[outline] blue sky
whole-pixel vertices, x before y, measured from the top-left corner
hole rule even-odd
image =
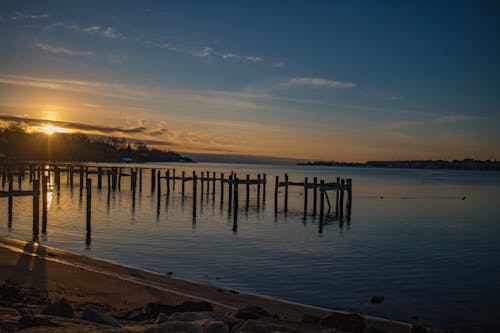
[[[500,5],[492,1],[416,1],[190,2],[179,3],[158,1],[125,2],[3,1],[0,7],[0,120],[24,119],[29,125],[40,126],[50,122],[72,131],[72,124],[81,123],[92,133],[130,137],[131,129],[135,129],[133,138],[182,152],[257,155],[292,158],[358,161],[376,159],[465,158],[500,159],[500,65]]]

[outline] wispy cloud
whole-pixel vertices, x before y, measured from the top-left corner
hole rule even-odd
[[[292,78],[285,82],[280,85],[284,87],[303,86],[324,87],[327,88],[353,88],[357,86],[355,83],[339,81],[335,80],[321,78],[311,77],[302,77],[298,78]]]
[[[73,122],[57,121],[38,118],[21,117],[17,116],[7,115],[0,115],[0,121],[6,121],[21,122],[31,126],[42,126],[48,123],[68,129],[80,131],[87,131],[89,132],[94,131],[100,133],[106,134],[117,133],[130,134],[145,133],[149,130],[143,126],[139,126],[127,128],[112,126],[101,125],[97,125]]]
[[[477,116],[471,115],[444,115],[446,116],[441,116],[434,119],[433,120],[434,123],[443,124],[448,123],[465,122],[470,121],[485,120],[488,118],[484,117]]]
[[[43,51],[43,52],[55,55],[72,56],[80,56],[87,57],[92,56],[95,54],[93,52],[87,51],[78,51],[74,50],[64,47],[60,47],[47,44],[43,43],[39,43],[35,45],[39,50]]]
[[[34,14],[29,14],[18,11],[14,11],[13,13],[7,20],[11,21],[11,22],[23,20],[35,20],[48,18],[50,16],[46,13]]]
[[[71,23],[62,22],[59,22],[51,24],[46,28],[53,29],[58,28],[62,28],[80,33],[92,35],[97,35],[105,38],[114,39],[119,39],[126,37],[122,33],[118,32],[114,27],[108,26],[93,25],[89,26],[82,26],[77,24]]]

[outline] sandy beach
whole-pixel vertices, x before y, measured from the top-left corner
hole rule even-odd
[[[16,331],[20,328],[22,332],[71,331],[156,332],[310,332],[421,332],[423,328],[402,323],[331,310],[318,308],[193,282],[78,255],[58,249],[13,239],[0,237],[0,281],[2,285],[1,320],[0,332]],[[62,303],[74,312],[68,317],[46,308],[51,306],[56,308]],[[88,313],[95,309],[103,319],[94,320]]]

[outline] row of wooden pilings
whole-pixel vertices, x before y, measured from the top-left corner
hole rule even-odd
[[[108,193],[121,189],[121,177],[130,177],[130,189],[133,194],[134,203],[136,191],[142,192],[143,178],[143,168],[97,167],[65,165],[29,165],[27,171],[24,167],[13,170],[1,169],[2,189],[8,181],[8,191],[0,191],[0,196],[9,198],[9,222],[12,215],[12,198],[16,196],[33,195],[33,227],[35,238],[35,223],[38,227],[39,195],[40,187],[42,191],[42,232],[45,232],[47,217],[47,183],[53,173],[53,182],[55,190],[59,193],[61,182],[61,173],[66,173],[66,182],[73,190],[75,173],[79,178],[80,194],[86,187],[87,225],[87,235],[90,239],[91,223],[91,216],[92,180],[89,175],[97,175],[97,188],[101,191],[103,177],[107,177],[107,185]],[[201,196],[211,194],[215,200],[217,182],[220,182],[220,202],[222,207],[225,195],[225,184],[227,184],[227,197],[229,213],[233,213],[234,222],[238,219],[239,191],[240,185],[244,185],[246,190],[246,208],[248,208],[250,193],[250,186],[257,185],[257,208],[265,204],[267,179],[266,174],[259,174],[253,180],[248,173],[245,178],[238,178],[237,173],[231,172],[226,179],[224,172],[217,176],[216,172],[202,172],[198,175],[194,170],[189,177],[184,170],[180,176],[176,175],[176,169],[150,169],[150,179],[151,193],[156,192],[159,208],[163,189],[162,180],[165,180],[165,193],[167,198],[175,188],[176,181],[181,181],[181,197],[185,196],[185,182],[192,182],[193,216],[196,216],[198,185],[199,180]],[[306,176],[303,182],[292,182],[285,173],[284,181],[280,181],[280,177],[276,175],[274,193],[274,210],[276,215],[279,211],[279,188],[284,188],[284,203],[283,212],[288,212],[289,186],[303,187],[304,209],[304,216],[309,213],[309,191],[312,190],[312,215],[317,216],[319,202],[319,218],[320,222],[330,213],[332,206],[328,193],[335,195],[335,217],[344,218],[344,198],[346,197],[345,208],[346,216],[350,218],[352,203],[352,179],[338,179],[333,183],[327,183],[314,177],[311,183]],[[21,191],[22,178],[27,174],[34,187],[31,191]],[[18,190],[13,190],[14,176],[17,176]]]

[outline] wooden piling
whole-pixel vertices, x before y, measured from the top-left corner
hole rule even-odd
[[[122,173],[122,169],[121,166],[118,170],[118,190],[121,190],[121,185]]]
[[[230,212],[232,208],[232,199],[233,195],[232,191],[233,187],[233,174],[229,175],[228,186],[228,208]]]
[[[224,173],[221,173],[220,180],[220,197],[221,205],[223,204],[224,196]]]
[[[315,216],[317,212],[317,177],[314,177],[313,180],[313,216]]]
[[[42,233],[45,233],[47,224],[47,219],[48,201],[47,194],[48,196],[47,189],[47,177],[44,172],[42,176]]]
[[[84,171],[83,166],[80,166],[79,174],[80,186],[80,191],[84,190],[83,189],[84,183]]]
[[[74,181],[74,172],[73,167],[71,164],[69,167],[68,175],[69,173],[69,178],[70,188],[73,189]]]
[[[158,170],[157,175],[157,193],[158,203],[161,197],[161,170]]]
[[[154,193],[155,189],[156,170],[154,169],[155,168],[151,169],[151,193]]]
[[[61,182],[60,173],[60,169],[57,165],[55,168],[55,180],[57,192],[58,194],[60,191],[60,186]]]
[[[106,170],[107,178],[107,182],[108,194],[111,189],[111,172],[108,168],[108,170]]]
[[[140,168],[139,171],[139,192],[142,192],[142,168]]]
[[[201,195],[200,196],[202,197],[204,193],[204,173],[202,170],[200,179],[201,185],[201,192],[200,190]]]
[[[216,172],[213,172],[212,187],[212,195],[215,196],[216,186]]]
[[[347,179],[347,215],[349,218],[351,214],[352,202],[352,179]]]
[[[307,213],[308,199],[308,177],[305,177],[304,182],[304,211],[305,215]]]
[[[195,171],[193,171],[193,186],[192,190],[193,200],[193,213],[194,215],[196,211],[196,207],[197,201],[196,199],[197,195],[197,176]]]
[[[39,231],[39,202],[40,190],[39,192],[40,185],[40,181],[41,180],[37,179],[33,181],[33,241],[36,242],[38,241]]]
[[[335,210],[337,216],[339,212],[339,201],[340,185],[341,185],[340,181],[340,177],[337,177],[336,180],[337,185],[336,190],[336,199]]]
[[[323,222],[324,212],[325,190],[324,192],[324,182],[322,179],[320,182],[320,213],[319,218],[321,223]]]
[[[102,187],[102,176],[103,172],[102,167],[98,167],[98,171],[97,172],[98,177],[97,181],[98,179],[97,188],[100,190]]]
[[[340,198],[339,202],[340,214],[341,219],[344,215],[344,191],[345,181],[343,178],[341,181]]]
[[[91,232],[91,204],[92,194],[91,196],[92,188],[92,179],[87,177],[86,182],[86,228],[87,234],[88,236]]]
[[[9,192],[8,201],[8,212],[9,217],[12,217],[13,207],[13,198],[12,194],[13,190],[13,178],[12,174],[8,173],[8,194]]]
[[[181,184],[181,189],[182,197],[184,197],[185,191],[185,171],[182,171]]]
[[[237,223],[238,208],[239,194],[238,183],[238,179],[235,174],[234,181],[234,195],[233,193],[234,199],[233,218],[234,223]]]
[[[207,190],[206,192],[207,198],[210,192],[210,173],[207,169],[206,174],[206,176]]]
[[[261,182],[261,174],[258,174],[257,179],[257,207],[260,207],[260,198]]]
[[[263,177],[263,192],[262,201],[263,205],[265,204],[266,196],[266,186],[267,182],[266,175],[264,172]]]
[[[246,174],[246,182],[247,180],[246,185],[246,206],[248,206],[249,202],[250,183],[250,175],[248,174]]]
[[[279,176],[276,176],[275,179],[275,184],[274,201],[275,213],[277,212],[278,208],[278,199],[279,181]]]
[[[284,207],[284,211],[287,212],[288,208],[288,176],[289,175],[285,174],[285,190]]]
[[[166,183],[166,192],[168,196],[170,193],[170,171],[168,168],[165,173]]]

